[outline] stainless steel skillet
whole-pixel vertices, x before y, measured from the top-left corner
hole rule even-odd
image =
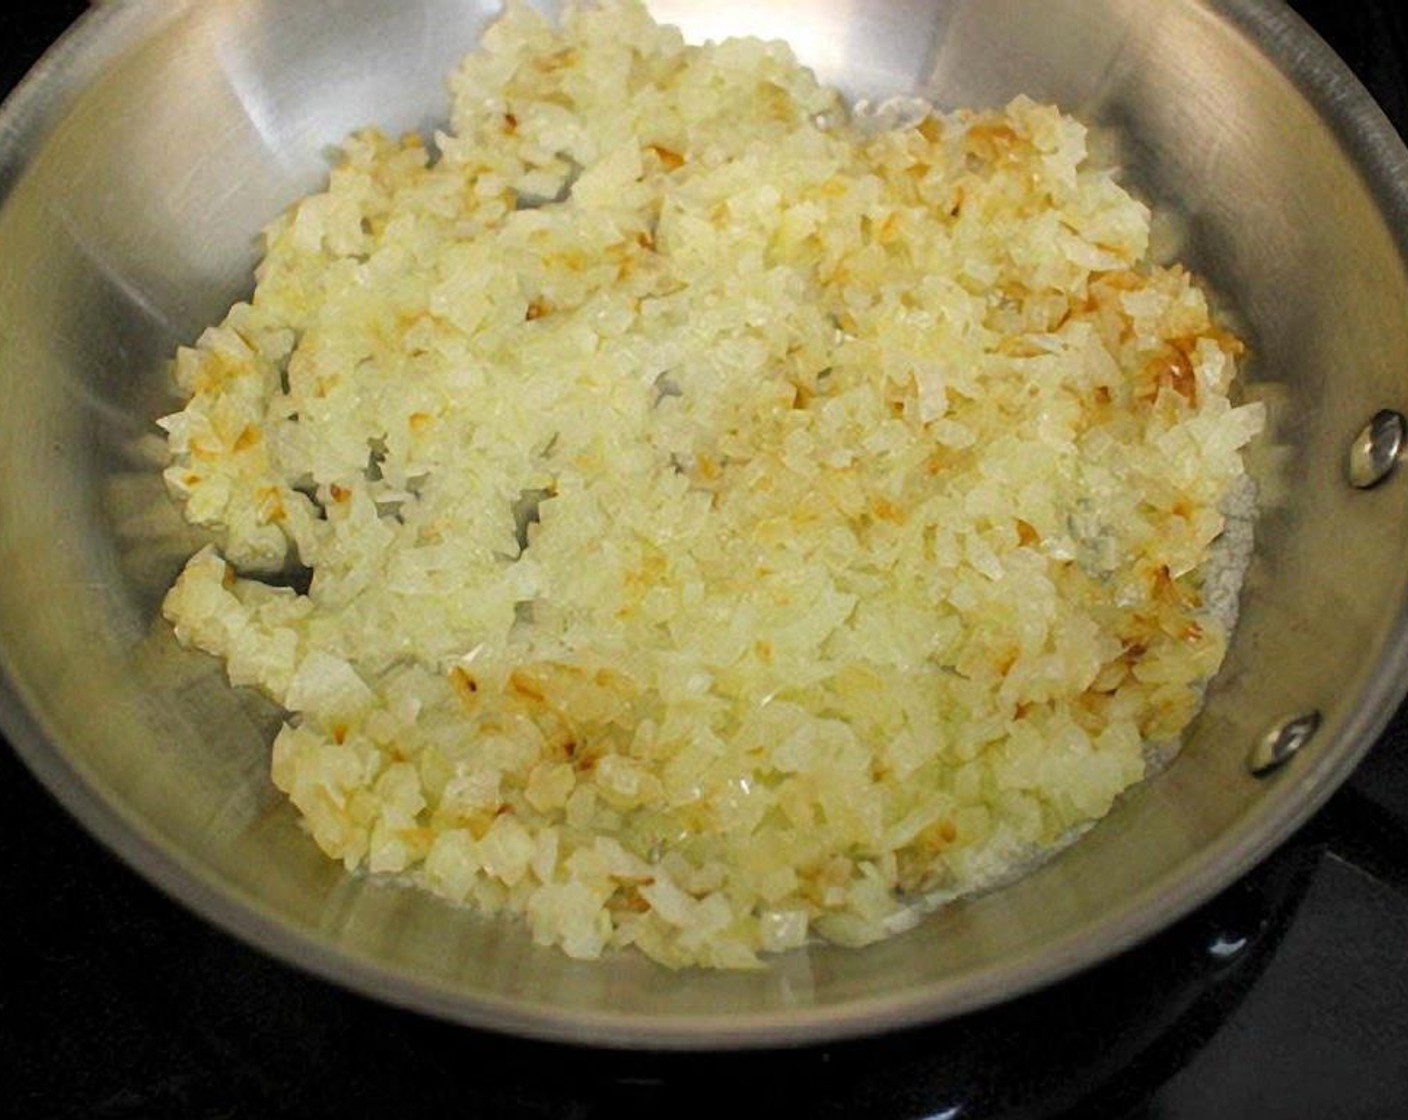
[[[133,523],[158,486],[142,437],[163,405],[163,359],[246,290],[257,228],[326,172],[321,151],[353,126],[423,127],[444,111],[443,76],[474,40],[493,6],[464,0],[115,0],[94,11],[47,57],[0,115],[0,726],[23,757],[86,826],[177,897],[273,953],[393,1002],[504,1030],[589,1041],[680,1047],[757,1044],[866,1033],[994,1002],[1105,957],[1183,913],[1262,856],[1321,803],[1372,741],[1404,689],[1408,479],[1357,490],[1345,464],[1360,430],[1379,410],[1408,408],[1408,152],[1349,73],[1282,3],[1247,0],[930,0],[655,3],[654,11],[695,37],[739,33],[786,37],[807,63],[857,97],[919,91],[944,104],[997,104],[1022,91],[1115,128],[1134,185],[1184,218],[1187,253],[1244,323],[1256,357],[1250,376],[1278,387],[1265,510],[1235,648],[1181,759],[1064,856],[1012,888],[948,909],[905,937],[859,952],[819,949],[789,955],[762,976],[670,974],[632,956],[584,966],[532,947],[519,929],[447,910],[433,900],[342,875],[310,846],[266,781],[267,711],[226,689],[212,666],[177,655],[153,620],[160,592],[181,556]],[[1290,747],[1295,756],[1260,778],[1250,771]]]

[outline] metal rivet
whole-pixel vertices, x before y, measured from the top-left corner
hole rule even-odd
[[[1348,479],[1354,487],[1362,489],[1372,488],[1387,479],[1395,469],[1408,437],[1408,422],[1402,413],[1387,409],[1377,412],[1352,443],[1348,458]]]
[[[1220,962],[1226,962],[1236,958],[1245,950],[1249,943],[1249,938],[1244,935],[1219,930],[1210,940],[1207,946],[1208,954]]]
[[[1271,773],[1289,761],[1313,736],[1321,724],[1321,715],[1316,710],[1285,720],[1268,732],[1254,747],[1248,759],[1248,765],[1252,774],[1259,777]]]

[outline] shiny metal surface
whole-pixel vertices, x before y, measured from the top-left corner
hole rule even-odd
[[[1254,746],[1248,756],[1248,767],[1251,773],[1258,777],[1265,777],[1287,763],[1311,741],[1322,723],[1319,712],[1309,712],[1280,722],[1265,734]]]
[[[1011,888],[947,909],[905,936],[860,952],[820,948],[791,954],[761,975],[671,974],[631,955],[586,965],[534,947],[523,932],[342,871],[316,853],[266,779],[270,710],[227,688],[211,660],[177,654],[154,608],[192,542],[165,501],[154,465],[152,419],[171,404],[163,359],[249,289],[257,229],[326,173],[323,148],[355,125],[426,128],[444,113],[443,75],[476,38],[493,5],[479,0],[116,0],[97,9],[39,66],[0,119],[0,566],[0,723],[24,758],[84,824],[172,894],[270,952],[385,999],[498,1029],[586,1041],[661,1046],[752,1045],[863,1033],[985,1005],[1103,958],[1179,916],[1265,854],[1329,794],[1384,725],[1407,680],[1408,488],[1347,489],[1340,464],[1365,415],[1404,399],[1408,352],[1408,152],[1349,73],[1288,9],[1271,0],[773,0],[658,0],[651,7],[695,38],[738,32],[788,38],[804,61],[857,97],[919,91],[945,105],[998,103],[1020,92],[1058,102],[1098,124],[1137,188],[1174,214],[1163,239],[1208,277],[1252,345],[1251,377],[1272,407],[1274,433],[1259,463],[1266,505],[1235,646],[1182,757],[1058,860]],[[1247,772],[1247,753],[1277,717],[1316,709],[1324,723],[1292,765],[1258,781]]]
[[[1377,412],[1352,443],[1347,461],[1347,470],[1350,483],[1358,489],[1369,489],[1387,480],[1397,468],[1408,434],[1408,421],[1403,414],[1394,410],[1385,409]]]

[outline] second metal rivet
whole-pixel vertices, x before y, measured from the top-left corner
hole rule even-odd
[[[1252,774],[1259,777],[1269,774],[1289,761],[1313,736],[1321,724],[1321,714],[1317,711],[1312,711],[1284,721],[1272,729],[1255,745],[1248,759],[1248,766]]]

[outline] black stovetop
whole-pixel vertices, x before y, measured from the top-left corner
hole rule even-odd
[[[678,1056],[604,1053],[502,1039],[383,1007],[282,966],[210,927],[161,895],[79,830],[6,750],[0,750],[0,872],[7,980],[0,987],[0,1115],[35,1117],[186,1118],[463,1115],[585,1118],[763,1110],[785,1117],[882,1117],[977,1120],[981,1117],[1136,1117],[1163,1120],[1408,1117],[1408,712],[1405,707],[1355,777],[1315,820],[1256,871],[1197,913],[1145,945],[1085,975],[987,1013],[878,1040],[766,1054]],[[1408,20],[1391,0],[1307,0],[1295,4],[1363,78],[1402,131],[1408,128]],[[52,0],[0,11],[0,90],[7,90],[85,5],[79,0]]]

